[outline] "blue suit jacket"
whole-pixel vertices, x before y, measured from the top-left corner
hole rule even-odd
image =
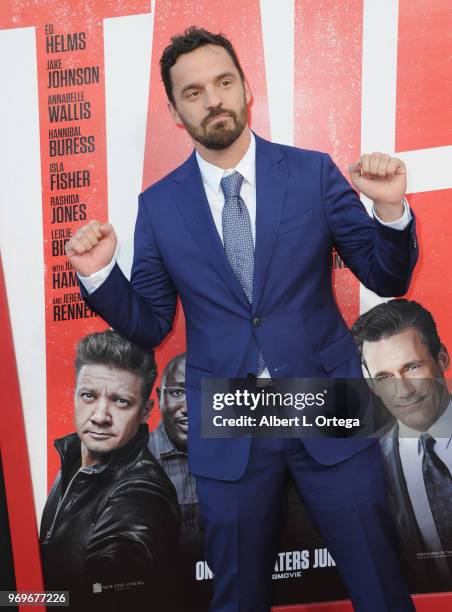
[[[372,220],[352,188],[326,154],[273,144],[256,136],[256,235],[253,302],[249,303],[229,264],[211,214],[194,152],[182,165],[141,194],[135,232],[134,260],[130,284],[117,265],[102,286],[87,298],[91,306],[113,327],[131,340],[148,349],[159,345],[171,329],[178,295],[181,299],[186,321],[187,351],[186,378],[189,419],[189,460],[192,473],[231,481],[240,478],[246,469],[251,439],[205,439],[200,436],[200,383],[203,378],[245,377],[256,370],[258,342],[272,377],[362,377],[361,366],[352,338],[333,298],[331,278],[331,251],[333,246],[364,285],[383,296],[397,296],[405,293],[417,258],[414,221],[404,231],[390,229]],[[308,450],[317,461],[333,464],[352,455],[373,442],[365,440],[311,440],[304,441]],[[256,316],[262,321],[257,328],[251,323]]]

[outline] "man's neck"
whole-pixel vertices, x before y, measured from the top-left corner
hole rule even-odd
[[[245,128],[239,137],[228,147],[226,149],[218,150],[209,149],[197,142],[194,142],[195,149],[204,160],[211,164],[226,170],[233,168],[238,164],[245,154],[250,144],[251,136],[249,128],[245,126]]]
[[[101,463],[104,463],[108,459],[108,455],[104,455],[97,453],[90,452],[82,442],[81,445],[81,468],[89,468]]]

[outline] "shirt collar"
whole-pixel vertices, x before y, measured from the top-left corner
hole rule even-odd
[[[451,441],[452,431],[452,400],[450,400],[448,406],[437,421],[431,426],[427,432],[429,434],[434,438],[439,446],[446,448],[448,447]],[[399,440],[404,437],[406,443],[411,439],[411,445],[418,450],[419,445],[418,442],[422,432],[409,427],[399,420],[398,422],[399,430]]]
[[[256,170],[255,165],[256,147],[254,134],[250,131],[250,143],[246,152],[235,168],[225,170],[208,162],[201,157],[196,150],[196,157],[203,183],[216,193],[220,192],[220,182],[224,175],[227,175],[235,171],[239,172],[244,178],[244,180],[255,187],[255,178]]]
[[[169,438],[167,433],[165,429],[163,421],[160,422],[156,430],[159,437],[159,444],[160,456],[172,454],[187,454],[177,449]]]
[[[431,427],[427,432],[436,440],[438,445],[446,447],[448,446],[451,438],[452,430],[452,399],[443,413],[440,417]]]

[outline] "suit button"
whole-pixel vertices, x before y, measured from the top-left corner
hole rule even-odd
[[[414,236],[411,240],[411,247],[412,249],[416,249],[417,247],[417,241],[415,237]]]
[[[256,379],[256,375],[255,374],[250,372],[250,373],[247,374],[247,379],[250,380],[254,380]]]
[[[262,321],[260,318],[256,317],[252,319],[252,323],[255,328],[256,327],[260,326],[260,325]]]

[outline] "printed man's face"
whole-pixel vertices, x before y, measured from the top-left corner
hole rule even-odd
[[[93,465],[105,461],[106,454],[125,446],[137,433],[140,423],[145,423],[149,415],[149,404],[143,405],[141,379],[132,372],[97,364],[82,365],[77,377],[75,395],[75,423],[77,433],[81,441],[82,451],[82,465]]]
[[[188,423],[186,397],[185,392],[185,369],[186,361],[184,356],[175,360],[168,368],[162,387],[159,391],[159,402],[162,419],[168,436],[176,448],[185,452],[187,448]]]
[[[180,56],[170,71],[174,100],[174,104],[169,104],[170,110],[177,125],[184,126],[193,139],[209,149],[223,149],[229,147],[240,135],[247,124],[248,116],[247,106],[252,96],[247,83],[243,82],[233,60],[225,49],[218,45],[208,44]]]
[[[445,409],[449,401],[448,391],[444,378],[444,371],[450,362],[446,348],[442,347],[436,360],[434,359],[418,330],[414,328],[410,328],[400,333],[374,342],[365,341],[362,348],[363,358],[373,382],[373,389],[394,416],[408,426],[419,431],[426,431],[439,417]]]

